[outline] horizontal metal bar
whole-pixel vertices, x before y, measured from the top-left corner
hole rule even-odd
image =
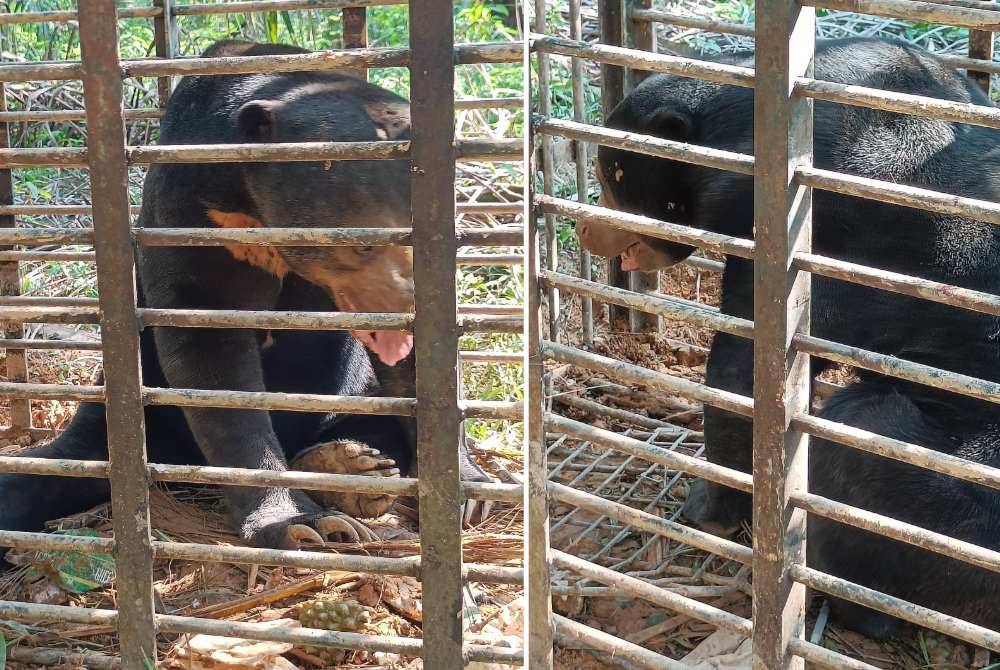
[[[0,112],[0,122],[13,123],[46,122],[86,121],[86,112],[82,109],[56,109],[54,110],[32,110]],[[156,109],[126,109],[125,114],[125,119],[134,121],[139,120],[158,120],[162,114],[162,110]]]
[[[964,103],[867,87],[803,78],[797,78],[792,91],[797,95],[835,103],[956,122],[977,125],[996,129],[1000,127],[1000,109],[969,103]],[[905,0],[910,3],[918,0]]]
[[[531,48],[539,52],[591,60],[606,64],[627,67],[652,72],[659,72],[749,88],[753,87],[753,70],[748,68],[650,52],[602,44],[589,44],[585,42],[535,34],[530,35]]]
[[[521,162],[524,157],[523,153],[524,149],[522,140],[518,139],[463,139],[455,141],[457,154],[456,159],[460,162]]]
[[[17,229],[10,228],[0,229],[0,245],[50,245],[54,244],[73,245],[92,245],[94,240],[93,228],[76,228],[61,227],[57,228],[35,228],[27,229],[23,228]]]
[[[754,156],[664,139],[642,134],[595,126],[563,119],[549,118],[536,118],[533,123],[534,130],[544,135],[557,136],[584,142],[592,143],[647,155],[749,175],[753,174]]]
[[[478,350],[474,351],[459,351],[460,359],[464,362],[479,362],[498,363],[523,364],[525,353],[519,352],[485,351]],[[0,346],[2,346],[2,340],[0,340]]]
[[[412,329],[413,316],[409,314],[329,312],[268,311],[254,310],[211,310],[138,308],[137,312],[142,327],[229,328],[267,329],[284,330],[394,330],[399,331]],[[0,307],[0,319],[3,319],[4,309]]]
[[[324,631],[310,628],[277,628],[264,623],[244,623],[168,615],[157,615],[158,632],[197,634],[201,633],[218,636],[289,643],[310,646],[323,646],[419,656],[423,646],[420,640],[409,638]],[[522,656],[521,650],[468,644],[463,646],[463,654],[469,661],[493,662],[519,664]]]
[[[20,663],[48,666],[71,667],[80,667],[89,670],[122,670],[122,662],[120,657],[96,652],[54,648],[42,648],[19,645],[8,650],[8,659]]]
[[[682,670],[688,666],[641,646],[554,613],[550,616],[553,632],[560,637],[562,642],[571,641],[579,643],[591,649],[599,651],[628,664],[629,668],[637,667],[646,670]]]
[[[114,550],[115,542],[112,538],[96,537],[80,537],[47,533],[0,530],[0,547],[14,547],[20,549],[66,552],[97,553],[110,553]]]
[[[47,384],[12,382],[0,382],[0,399],[26,399],[49,400],[87,401],[100,402],[104,399],[104,387],[94,386]]]
[[[100,342],[77,340],[16,339],[0,339],[0,349],[20,349],[43,350],[82,350],[99,351],[103,348]]]
[[[523,254],[459,254],[456,258],[457,264],[461,266],[505,266],[522,265],[524,261]],[[2,259],[2,254],[0,254],[0,259]]]
[[[491,214],[495,215],[508,214],[523,214],[525,202],[483,202],[475,201],[473,202],[460,202],[456,204],[456,212],[459,214]]]
[[[409,66],[409,48],[370,48],[345,50],[313,52],[306,54],[209,58],[190,57],[186,58],[121,61],[123,77],[156,77],[194,75],[253,74],[258,73],[394,67]],[[65,62],[44,62],[0,65],[0,82],[12,82],[51,80],[81,80],[83,73],[80,61]],[[468,44],[456,45],[454,51],[456,64],[514,63],[521,62],[522,42],[502,42],[498,43]]]
[[[793,505],[810,513],[937,553],[991,571],[1000,573],[1000,552],[989,549],[916,526],[813,494],[802,492],[794,492],[788,495]]]
[[[944,634],[996,652],[1000,652],[1000,633],[961,620],[900,599],[847,581],[802,565],[792,565],[788,567],[791,578],[813,589],[873,609]]]
[[[458,242],[460,246],[486,246],[519,247],[523,246],[524,227],[519,225],[508,225],[488,228],[484,227],[479,228],[465,227],[457,229]]]
[[[207,4],[201,3],[173,5],[171,12],[172,16],[182,16],[211,15],[273,11],[318,10],[327,9],[339,9],[394,5],[405,5],[406,1],[400,0],[263,0],[247,1],[241,1]]]
[[[33,475],[50,476],[92,478],[108,478],[110,473],[108,461],[85,461],[81,460],[41,458],[26,456],[0,456],[0,473],[27,474]]]
[[[797,351],[835,362],[857,367],[889,376],[983,400],[1000,404],[1000,383],[985,380],[901,359],[895,357],[837,343],[812,336],[799,334],[792,338]]]
[[[420,577],[420,561],[418,556],[395,558],[295,550],[281,550],[246,547],[153,541],[153,555],[158,560],[183,560],[268,565],[317,570],[337,570],[375,574]]]
[[[416,400],[409,398],[376,397],[266,392],[184,389],[145,387],[143,391],[143,400],[147,406],[202,407],[280,411],[329,412],[378,415],[415,416]]]
[[[259,73],[313,71],[324,71],[342,69],[401,67],[409,67],[410,53],[409,48],[367,48],[363,49],[332,50],[290,55],[246,56],[207,58],[186,58],[122,61],[124,77],[156,77],[188,75],[254,74]],[[522,42],[498,42],[496,43],[461,44],[454,46],[455,64],[504,63],[515,63],[521,60]]]
[[[623,306],[667,318],[680,320],[690,324],[708,328],[746,338],[753,339],[753,322],[745,319],[707,310],[667,298],[662,298],[581,279],[564,273],[542,270],[543,283],[547,286],[604,302]]]
[[[524,104],[524,99],[516,97],[496,97],[492,98],[481,98],[459,99],[455,100],[455,110],[494,109],[509,109],[518,110],[522,108]]]
[[[642,235],[646,235],[742,258],[752,259],[754,245],[751,240],[705,231],[687,226],[667,222],[598,206],[581,204],[575,201],[539,194],[534,199],[543,213],[567,217],[580,222],[591,222],[611,226]]]
[[[7,25],[20,25],[42,23],[63,23],[77,20],[77,11],[62,11],[20,12],[12,12],[0,14],[0,26]],[[159,7],[121,7],[117,11],[119,19],[156,18],[163,15],[163,9]]]
[[[16,205],[0,205],[0,215],[21,216],[43,216],[47,215],[64,216],[91,216],[92,210],[91,205],[62,205],[58,204],[40,205],[18,204]],[[130,213],[137,214],[141,211],[141,205],[130,205]]]
[[[55,621],[71,623],[101,625],[117,625],[117,611],[94,608],[48,605],[0,600],[0,618],[32,622],[50,622]]]
[[[755,29],[752,25],[717,20],[699,16],[685,15],[669,12],[657,9],[644,9],[636,7],[629,12],[629,16],[633,21],[671,24],[683,27],[723,34],[731,34],[749,37],[755,37]]]
[[[0,307],[36,306],[41,307],[47,306],[54,307],[97,307],[99,299],[90,297],[70,296],[33,296],[18,295],[16,296],[0,296]]]
[[[875,454],[977,484],[1000,490],[1000,469],[964,459],[945,453],[876,434],[871,432],[837,423],[816,416],[798,415],[791,419],[792,427],[815,437],[828,440],[869,453]]]
[[[136,239],[145,246],[219,246],[233,244],[260,246],[364,246],[411,245],[411,228],[215,228],[138,228],[133,228]]]
[[[458,324],[464,333],[479,333],[483,332],[520,334],[523,330],[523,316],[472,315],[464,314],[460,311],[458,318]]]
[[[85,262],[92,263],[96,262],[96,256],[94,252],[37,251],[0,251],[0,262],[18,261],[33,262],[41,262],[45,261],[54,262]]]
[[[924,2],[917,0],[803,0],[802,4],[806,6],[892,18],[897,18],[926,23],[935,23],[995,32],[1000,31],[1000,13],[983,9],[975,9],[954,5],[945,5],[933,2]]]
[[[129,166],[143,166],[153,164],[167,164],[300,161],[402,159],[409,157],[409,141],[384,140],[369,142],[309,142],[305,143],[170,145],[153,145],[129,147],[127,152]]]
[[[988,201],[947,194],[922,188],[881,181],[810,167],[798,167],[795,171],[796,180],[802,185],[851,196],[884,202],[937,213],[962,216],[994,224],[1000,226],[1000,204]]]
[[[563,417],[549,412],[544,419],[546,429],[573,437],[602,447],[631,455],[642,460],[661,465],[667,468],[683,472],[739,490],[751,493],[753,487],[752,478],[749,474],[714,464],[699,458],[649,445],[645,442]]]
[[[552,550],[552,563],[561,569],[571,571],[592,580],[618,589],[623,593],[646,601],[674,612],[708,623],[724,630],[748,637],[752,634],[752,625],[749,620],[709,605],[655,586],[639,579],[592,563],[558,550]]]
[[[626,525],[674,540],[746,565],[752,562],[752,549],[736,543],[635,508],[613,501],[555,482],[548,482],[547,488],[550,498],[561,503],[614,519]]]
[[[471,400],[460,400],[459,405],[464,419],[477,419],[519,421],[523,421],[524,407],[522,401],[493,401]]]
[[[680,377],[652,371],[645,368],[549,341],[543,341],[542,352],[546,358],[600,372],[613,379],[635,384],[645,385],[688,398],[744,416],[751,417],[753,410],[752,398],[715,388]]]
[[[869,267],[814,254],[796,253],[793,258],[792,266],[796,269],[873,288],[884,290],[995,316],[1000,316],[1000,296],[921,278]]]

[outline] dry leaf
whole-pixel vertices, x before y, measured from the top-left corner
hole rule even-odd
[[[411,577],[401,577],[372,575],[365,578],[365,582],[358,592],[357,597],[359,602],[373,608],[383,604],[405,618],[417,623],[422,622],[421,597],[421,585],[417,580]]]

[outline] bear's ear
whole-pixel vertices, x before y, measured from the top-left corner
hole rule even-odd
[[[663,106],[650,113],[642,119],[641,126],[643,131],[647,134],[666,139],[678,141],[687,141],[692,135],[694,124],[693,119],[687,111],[673,106]]]
[[[243,105],[237,112],[237,117],[239,129],[244,138],[252,142],[269,142],[273,139],[276,120],[276,112],[283,103],[271,100],[253,100]]]

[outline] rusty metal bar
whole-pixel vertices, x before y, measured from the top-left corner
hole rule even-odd
[[[585,70],[581,59],[572,59],[571,67],[573,118],[577,123],[586,123],[586,102],[584,84]],[[576,181],[577,201],[583,204],[588,204],[589,183],[588,178],[588,147],[585,141],[575,140],[574,145],[574,159],[576,171]],[[584,343],[588,345],[593,344],[593,315],[594,301],[588,297],[582,297],[581,302],[581,315]],[[570,39],[582,41],[582,21],[581,0],[569,0],[569,23]],[[580,248],[580,276],[587,281],[592,278],[592,259],[589,251]]]
[[[281,311],[165,309],[141,308],[136,310],[142,327],[229,328],[323,330],[409,330],[413,324],[413,316],[406,314],[330,312],[303,312]],[[0,308],[0,318],[4,317],[6,308]]]
[[[537,164],[534,170],[542,172],[542,192],[546,195],[552,195],[554,186],[553,178],[554,164],[554,157],[551,137],[542,136],[536,157]],[[537,57],[538,87],[538,110],[544,116],[551,114],[551,65],[547,54],[539,53]],[[544,213],[544,264],[547,269],[552,270],[558,268],[558,256],[559,252],[557,222],[553,216]],[[547,308],[548,337],[557,342],[560,337],[558,325],[561,307],[559,293],[552,289],[546,290]],[[533,29],[543,35],[546,31],[547,0],[534,0]],[[531,215],[537,215],[533,210]]]
[[[159,15],[154,18],[154,46],[156,57],[164,59],[174,58],[178,36],[173,13],[173,0],[153,0],[153,7],[160,10]],[[172,91],[172,77],[166,76],[159,79],[157,84],[158,94],[158,106],[161,111],[165,109]]]
[[[459,254],[456,260],[458,265],[471,266],[507,266],[522,265],[524,261],[524,254]],[[2,259],[2,253],[0,253],[0,259]]]
[[[746,492],[751,492],[753,487],[751,475],[714,464],[692,456],[652,446],[642,441],[550,413],[545,415],[545,428],[555,432],[563,433],[578,439],[587,441],[599,446],[628,454],[640,459],[689,474]]]
[[[209,390],[144,387],[142,395],[145,404],[151,406],[204,407],[277,411],[330,412],[357,414],[412,416],[416,413],[416,400],[407,398],[326,395],[313,394]]]
[[[129,210],[123,110],[123,87],[118,51],[118,27],[115,0],[93,0],[79,17],[88,128],[91,191],[96,239],[107,401],[106,408],[112,506],[116,544],[117,588],[119,611],[118,634],[124,666],[140,668],[156,659],[148,483],[146,477],[145,430],[141,388],[139,325],[136,316],[135,262],[129,227]]]
[[[753,627],[750,621],[720,609],[658,587],[639,579],[589,562],[561,551],[553,550],[553,563],[560,568],[574,572],[594,581],[616,588],[622,593],[642,599],[671,611],[686,615],[740,635],[749,637],[752,633]],[[758,626],[760,620],[754,619]]]
[[[537,196],[538,204],[544,211],[572,218],[578,221],[588,221],[613,226],[628,231],[681,243],[725,254],[749,259],[753,257],[754,243],[749,240],[711,232],[641,216],[592,205],[582,205],[573,201],[545,196]]]
[[[525,609],[525,645],[529,668],[552,670],[554,661],[550,565],[550,510],[547,488],[548,469],[544,415],[546,403],[544,358],[540,347],[544,338],[545,318],[541,277],[543,236],[549,228],[549,222],[536,208],[538,195],[535,188],[528,188],[528,216],[526,221],[524,242],[526,291],[525,332],[526,363],[524,396],[526,405],[525,444],[527,482],[525,486],[523,504],[525,520],[524,540],[527,575],[525,586],[527,605]],[[536,174],[539,168],[536,136],[532,131],[527,138],[526,154],[535,159],[530,162],[530,174]],[[525,68],[525,87],[530,86],[530,68]],[[542,90],[538,93],[540,100],[547,100],[548,91]],[[544,10],[544,2],[534,4],[534,11]]]
[[[355,67],[407,67],[410,63],[410,50],[405,48],[370,48],[347,51],[329,51],[277,56],[249,56],[214,58],[185,58],[121,61],[123,77],[156,77],[200,74],[209,75],[328,70]],[[0,65],[0,81],[13,82],[44,80],[77,80],[82,78],[81,63],[72,61]],[[521,60],[522,44],[517,42],[454,45],[455,64],[517,63]]]
[[[363,49],[368,47],[367,12],[366,7],[345,7],[341,10],[342,30],[342,48],[347,49]],[[346,73],[366,81],[368,77],[367,68],[361,67],[359,68],[346,70]]]
[[[101,346],[100,342],[95,342],[79,340],[54,340],[32,339],[0,339],[0,349],[7,349],[54,350],[82,350],[101,351]]]
[[[805,0],[802,4],[806,6],[850,12],[929,23],[939,23],[954,26],[983,30],[1000,31],[1000,11],[981,9],[913,0]]]
[[[78,12],[70,10],[65,11],[15,12],[0,14],[0,26],[7,25],[20,25],[38,23],[62,23],[78,20]],[[155,18],[161,16],[163,9],[156,7],[131,7],[119,9],[118,19]]]
[[[812,589],[879,611],[944,634],[996,652],[1000,652],[1000,633],[958,619],[900,599],[844,580],[801,565],[795,565],[790,568],[791,576],[797,581]]]
[[[174,5],[173,14],[179,16],[211,15],[237,13],[247,13],[271,11],[284,11],[326,9],[338,9],[396,5],[406,5],[405,0],[254,0],[220,3],[205,4],[199,3]]]
[[[807,489],[808,435],[790,427],[791,416],[810,409],[810,357],[792,347],[793,336],[809,332],[811,276],[789,266],[793,253],[811,251],[812,190],[794,183],[794,168],[813,162],[813,103],[808,99],[793,96],[795,78],[812,75],[815,42],[815,10],[792,0],[759,0],[757,5],[756,86],[754,93],[754,303],[753,434],[753,665],[755,669],[804,669],[804,660],[790,655],[790,640],[805,638],[806,589],[791,579],[788,567],[805,562],[806,513],[789,506],[789,493]]]
[[[86,112],[82,109],[68,109],[64,110],[40,110],[10,111],[0,112],[0,120],[10,123],[76,121],[86,121]],[[125,118],[130,121],[143,120],[158,120],[162,114],[161,110],[151,109],[126,109]]]
[[[535,121],[535,128],[543,134],[559,136],[580,141],[590,142],[627,151],[749,175],[753,174],[754,156],[654,137],[642,134],[595,126],[563,119],[549,118],[542,118]]]
[[[660,72],[749,88],[753,87],[753,69],[663,54],[656,54],[605,44],[591,44],[550,36],[533,34],[531,38],[532,48],[538,52],[592,60],[608,65],[623,67],[632,67],[653,72]]]
[[[907,523],[838,502],[814,494],[798,491],[789,496],[791,501],[798,508],[819,516],[866,530],[888,538],[915,546],[973,565],[995,572],[1000,572],[1000,552],[988,549],[975,544],[960,540]]]
[[[891,183],[810,167],[796,168],[796,177],[799,182],[808,186],[847,195],[899,205],[942,214],[964,216],[996,225],[1000,225],[1000,204],[992,202],[948,194],[921,188]]]
[[[616,502],[555,482],[550,481],[546,487],[551,498],[566,504],[614,519],[625,525],[668,538],[676,541],[743,564],[750,564],[752,557],[752,550],[736,543],[635,508]]]
[[[753,322],[741,318],[707,310],[683,303],[676,299],[666,298],[624,290],[577,278],[567,274],[545,271],[543,275],[544,283],[556,286],[565,291],[587,296],[601,301],[620,305],[665,317],[747,338],[753,338]]]
[[[455,104],[456,110],[493,109],[504,109],[519,110],[523,108],[525,102],[523,98],[504,97],[502,98],[480,98],[456,99]]]
[[[625,46],[625,0],[598,0],[598,14],[601,43],[619,48]],[[621,63],[607,63],[601,62],[602,119],[606,122],[614,109],[625,96],[625,70]],[[621,269],[621,259],[617,257],[606,258],[606,277],[608,285],[626,289],[629,285],[628,275]],[[620,327],[629,317],[629,311],[613,305],[608,305],[609,322],[613,328]],[[546,53],[544,49],[537,48],[537,41],[535,45],[539,54]],[[576,44],[586,44],[581,38]],[[543,116],[547,116],[542,110]]]
[[[16,251],[5,249],[0,252],[0,296],[16,296],[20,294],[21,285],[18,258],[2,258]],[[22,348],[8,348],[5,352],[4,372],[6,380],[12,382],[28,382],[28,363],[26,350]],[[12,399],[9,404],[11,428],[17,431],[30,431],[32,425],[30,400]],[[9,168],[1,168],[0,173],[0,206],[9,206],[14,204],[14,190],[12,172]],[[24,336],[23,324],[10,323],[4,325],[0,334],[7,339],[18,339]],[[0,151],[10,147],[9,123],[0,121]],[[0,228],[12,230],[17,226],[14,215],[0,215]],[[4,83],[0,83],[0,114],[5,113],[7,109],[6,90]]]
[[[622,19],[624,34],[624,43],[631,48],[652,53],[657,52],[655,30],[653,24],[632,21],[629,16],[630,11],[637,7],[647,9],[651,7],[651,0],[624,0],[624,13]],[[659,291],[660,275],[658,271],[646,272],[630,271],[627,278],[627,287],[638,293],[650,293]],[[656,315],[631,308],[628,313],[630,332],[659,332],[661,328],[660,318]],[[629,92],[643,80],[649,73],[640,69],[626,68],[625,93]],[[572,59],[574,65],[581,59]]]
[[[735,23],[697,16],[679,14],[657,9],[632,8],[628,15],[634,22],[662,23],[722,34],[732,34],[747,37],[754,37],[755,32],[753,25]]]
[[[39,245],[62,244],[81,244],[92,245],[94,240],[93,229],[54,228],[50,229],[40,228],[36,229],[0,229],[0,244],[7,245]]]
[[[579,643],[589,648],[601,651],[615,658],[628,663],[630,668],[637,667],[647,670],[683,670],[687,666],[641,646],[577,622],[557,614],[552,614],[551,619],[553,631],[562,639]]]
[[[419,504],[422,519],[421,552],[423,567],[423,628],[425,639],[421,655],[426,668],[460,668],[463,664],[462,589],[461,496],[458,457],[461,415],[458,405],[458,326],[451,318],[440,318],[456,312],[455,263],[457,248],[452,232],[456,215],[454,189],[456,151],[454,147],[454,32],[452,4],[431,0],[410,0],[411,92],[412,146],[411,214],[420,225],[413,230],[414,281],[417,298],[414,323],[417,376],[417,424],[420,479]]]
[[[35,648],[22,645],[18,645],[8,650],[8,659],[21,663],[67,667],[81,667],[90,670],[120,670],[122,666],[120,657],[112,656],[97,652],[70,650],[51,648]]]
[[[680,377],[652,371],[645,368],[556,343],[546,341],[542,343],[542,353],[547,357],[558,361],[604,373],[616,379],[633,384],[646,385],[701,402],[744,416],[752,416],[754,402],[748,397],[712,387]]]
[[[968,52],[970,59],[992,62],[994,51],[994,34],[990,31],[970,30]],[[970,68],[967,75],[978,83],[988,97],[991,92],[991,71],[983,71]]]
[[[0,251],[0,262],[4,263],[9,262],[17,263],[19,261],[50,261],[73,262],[88,262],[92,263],[96,261],[96,257],[94,252],[72,252],[50,251]],[[11,377],[8,371],[8,379]]]
[[[970,461],[938,451],[833,422],[819,417],[804,415],[798,415],[792,419],[792,424],[796,429],[810,434],[815,437],[833,441],[843,445],[896,460],[973,483],[1000,490],[1000,469],[980,463]]]

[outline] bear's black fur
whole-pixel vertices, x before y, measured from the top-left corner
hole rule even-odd
[[[353,161],[154,165],[146,177],[139,225],[148,228],[231,226],[318,227],[409,227],[409,161]],[[154,308],[337,311],[335,301],[348,311],[412,312],[412,255],[407,247],[346,247],[280,248],[234,247],[147,247],[139,250],[139,304]],[[412,396],[415,384],[411,336],[395,333],[358,333],[278,330],[269,334],[247,329],[154,328],[140,335],[145,386],[352,395]],[[409,104],[402,98],[360,80],[330,71],[186,77],[178,85],[161,120],[161,145],[409,139]],[[317,443],[356,439],[383,453],[345,466],[349,472],[393,476],[391,458],[404,473],[415,470],[414,420],[382,416],[347,417],[298,412],[152,407],[146,409],[147,446],[149,461],[282,470],[303,449]],[[344,520],[337,509],[323,508],[302,491],[226,486],[227,504],[235,528],[248,543],[277,548],[296,546],[294,528],[329,532]],[[76,512],[109,498],[107,482],[0,474],[0,529],[38,530],[46,520]],[[26,454],[40,458],[107,459],[104,407],[83,403],[67,430],[48,446]],[[204,57],[307,53],[297,47],[226,41],[210,46]],[[464,479],[486,479],[462,451]]]
[[[823,102],[815,103],[815,163],[817,167],[992,201],[1000,201],[1000,135],[994,130]],[[996,294],[1000,292],[1000,229],[990,224],[814,190],[814,251],[823,255]],[[1000,381],[999,324],[997,318],[814,275],[812,303],[812,333],[820,337],[989,380]],[[1000,551],[1000,492],[814,438],[810,452],[810,489],[814,493]],[[998,630],[1000,626],[1000,575],[859,530],[812,516],[809,520],[808,561],[815,568]],[[860,381],[835,394],[822,411],[823,417],[996,467],[1000,466],[1000,407],[863,372]],[[752,177],[601,147],[597,167],[607,203],[625,211],[750,239],[753,229],[753,184]],[[645,80],[610,114],[609,127],[746,154],[753,154],[753,90],[658,74]],[[816,50],[815,75],[818,79],[990,106],[990,100],[968,79],[924,51],[899,43],[869,39],[821,40]],[[710,483],[696,481],[685,512],[692,521],[716,533],[731,533],[750,518],[750,496]],[[751,468],[751,425],[745,418],[705,406],[706,455],[712,462],[749,472]],[[707,367],[708,385],[750,396],[753,390],[752,342],[719,332],[714,339]],[[598,253],[623,253],[643,270],[669,266],[691,254],[691,247],[652,239],[621,236],[600,227],[580,233],[585,247],[590,236]],[[753,273],[750,261],[729,257],[724,270],[721,311],[726,314],[753,319]],[[899,621],[837,601],[833,613],[866,633],[884,637],[897,631]],[[754,67],[752,52],[725,59],[734,65]],[[814,373],[825,365],[814,358]]]

